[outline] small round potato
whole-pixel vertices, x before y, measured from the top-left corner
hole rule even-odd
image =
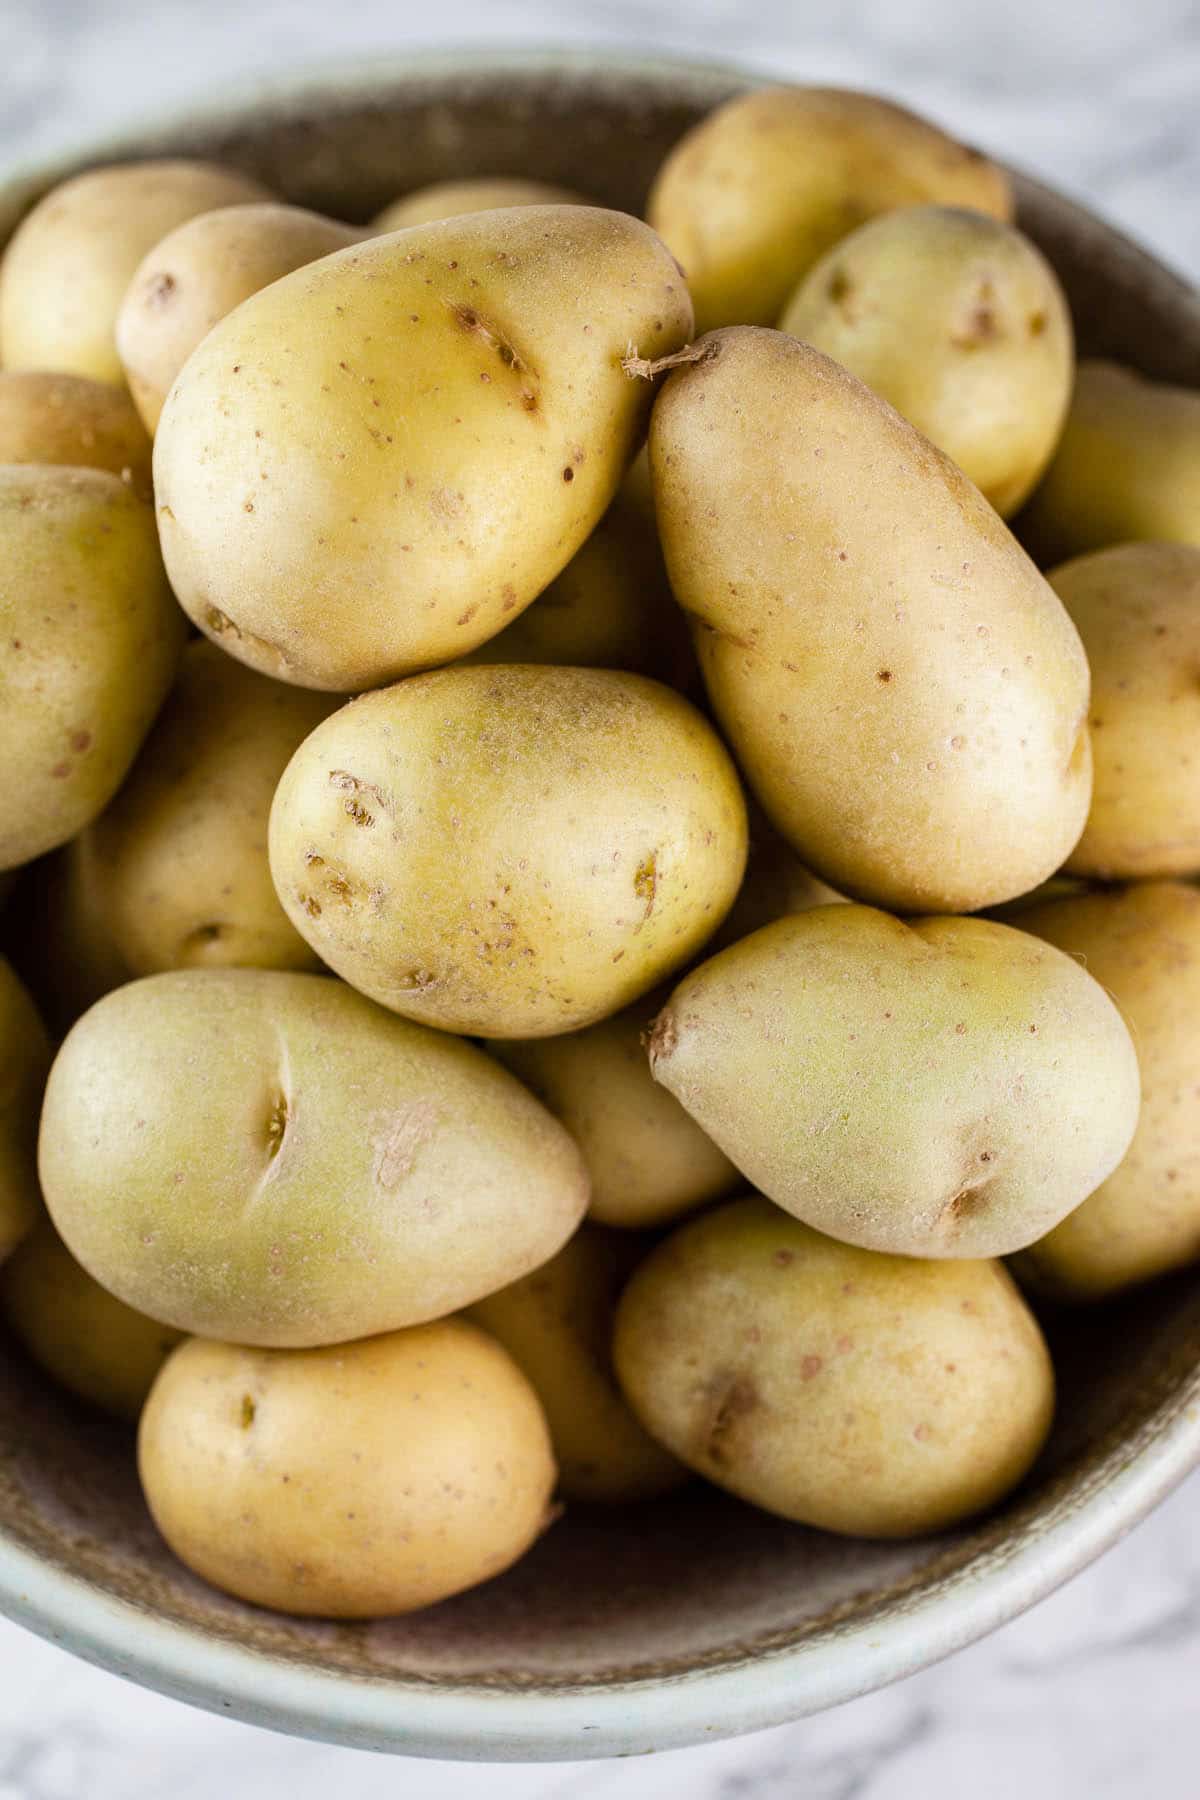
[[[539,181],[514,177],[485,176],[464,179],[440,181],[418,189],[392,202],[373,221],[372,232],[381,235],[442,219],[501,208],[558,204],[584,205],[588,203],[585,197],[567,188]]]
[[[0,1273],[0,1312],[33,1359],[61,1385],[108,1413],[136,1422],[157,1373],[182,1334],[131,1309],[93,1280],[68,1252],[48,1219],[42,1218]]]
[[[0,373],[0,464],[49,464],[102,469],[128,480],[138,494],[148,497],[151,491],[151,442],[131,398],[126,390],[82,377],[38,371],[7,371]]]
[[[559,1489],[566,1500],[607,1504],[629,1503],[664,1493],[686,1481],[688,1472],[639,1425],[618,1387],[611,1367],[611,1346],[615,1308],[623,1286],[641,1258],[642,1246],[628,1236],[585,1225],[550,1262],[511,1286],[474,1305],[470,1315],[503,1345],[530,1381],[544,1409],[560,1474]]]
[[[804,278],[783,312],[781,328],[834,358],[889,403],[959,465],[1004,518],[1016,511],[1043,472],[1060,435],[1070,398],[1074,367],[1072,326],[1067,303],[1053,269],[1027,237],[1002,221],[964,208],[913,205],[879,216],[842,240]]]
[[[51,1058],[50,1042],[33,1001],[5,958],[0,957],[0,1260],[1,1264],[34,1226],[39,1213],[36,1156],[38,1115]]]
[[[179,1347],[162,1369],[142,1415],[138,1463],[149,1510],[171,1549],[197,1574],[240,1599],[297,1615],[357,1619],[411,1612],[487,1580],[514,1564],[551,1522],[555,1468],[545,1419],[533,1390],[507,1353],[483,1332],[464,1321],[450,1320],[357,1343],[305,1351],[265,1351],[194,1340]]]

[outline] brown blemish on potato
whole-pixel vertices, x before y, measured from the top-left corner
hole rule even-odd
[[[634,875],[634,890],[637,897],[645,902],[645,918],[649,919],[654,907],[658,878],[656,852],[652,853],[640,863]]]
[[[81,754],[87,751],[92,743],[92,733],[85,729],[77,729],[71,732],[69,740],[70,747],[76,754]]]
[[[419,1150],[434,1136],[438,1118],[436,1106],[429,1100],[418,1100],[386,1116],[373,1142],[373,1175],[376,1185],[385,1190],[395,1189],[412,1172]]]
[[[329,771],[328,780],[330,786],[343,792],[347,795],[343,810],[358,824],[369,825],[374,823],[374,816],[363,803],[363,796],[371,797],[381,811],[393,816],[393,805],[388,795],[376,785],[356,776],[348,771],[336,769]]]
[[[750,1378],[742,1374],[722,1374],[715,1379],[710,1390],[710,1404],[707,1418],[702,1421],[699,1446],[701,1456],[719,1467],[727,1465],[730,1460],[729,1439],[738,1422],[757,1409],[760,1403],[757,1390]]]
[[[256,1415],[256,1406],[252,1397],[247,1394],[242,1397],[240,1412],[240,1423],[243,1430],[249,1429],[254,1422]]]
[[[147,306],[162,307],[172,300],[177,291],[178,283],[175,277],[167,271],[162,271],[148,278],[144,285],[144,298]]]
[[[278,1156],[282,1148],[288,1125],[292,1116],[287,1096],[280,1091],[275,1097],[268,1114],[265,1131],[266,1148],[269,1161],[273,1162]]]
[[[647,1051],[652,1068],[659,1060],[670,1056],[675,1050],[677,1043],[677,1028],[674,1016],[668,1011],[664,1011],[653,1020],[648,1033],[643,1034],[643,1043]]]

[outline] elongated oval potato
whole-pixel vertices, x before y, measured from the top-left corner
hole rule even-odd
[[[546,1037],[591,1024],[632,1002],[696,953],[727,911],[741,879],[746,853],[745,809],[733,764],[707,721],[681,696],[639,676],[602,670],[508,667],[452,667],[359,698],[319,726],[296,753],[279,783],[270,819],[270,862],[276,890],[293,924],[331,968],[382,1005],[446,1030],[499,1037]]]
[[[585,197],[569,189],[545,182],[515,177],[484,176],[435,182],[415,190],[392,202],[373,221],[372,232],[382,234],[462,215],[521,206],[559,204],[588,205]]]
[[[18,227],[0,264],[0,361],[7,370],[52,370],[119,384],[125,380],[114,337],[115,320],[129,283],[143,256],[173,228],[193,216],[221,207],[269,199],[262,185],[233,170],[199,161],[166,160],[93,168],[58,185],[37,204]]]
[[[1053,269],[1028,238],[1003,221],[960,207],[912,206],[878,216],[838,243],[805,276],[783,312],[780,328],[824,352],[853,373],[956,462],[1003,517],[1014,513],[1042,475],[1061,433],[1071,394],[1074,369],[1072,324],[1065,297]]]
[[[260,1345],[307,1346],[346,1340],[438,1318],[510,1282],[553,1255],[578,1224],[587,1203],[587,1181],[580,1155],[564,1130],[515,1079],[474,1047],[392,1017],[338,982],[299,973],[229,969],[175,971],[131,983],[99,1001],[70,1032],[53,1065],[42,1115],[38,1165],[47,1206],[66,1245],[92,1275],[128,1305],[183,1330]]]
[[[6,645],[0,689],[0,756],[6,776],[0,796],[0,869],[14,868],[67,841],[108,804],[128,770],[171,682],[184,640],[185,624],[166,583],[155,537],[153,511],[118,478],[101,470],[28,465],[0,468],[0,640]]]
[[[337,704],[332,697],[273,681],[241,665],[202,639],[185,649],[179,678],[123,787],[105,812],[85,831],[78,846],[83,888],[95,895],[95,907],[116,957],[131,976],[175,968],[237,966],[306,970],[318,968],[320,961],[287,920],[274,891],[267,855],[267,823],[277,781],[300,742]]]
[[[138,494],[149,495],[151,488],[151,442],[128,392],[109,384],[77,376],[32,370],[0,372],[0,464],[44,464],[100,468],[128,480]]]
[[[138,1445],[139,1469],[149,1509],[169,1546],[191,1570],[238,1598],[293,1614],[353,1619],[410,1612],[491,1578],[518,1560],[553,1519],[550,1503],[555,1471],[545,1420],[528,1382],[502,1348],[468,1322],[448,1320],[358,1343],[303,1351],[257,1350],[193,1340],[178,1349],[163,1368],[143,1412]]]
[[[270,202],[222,207],[185,220],[150,249],[135,270],[118,312],[115,327],[117,349],[133,398],[149,432],[155,432],[167,392],[187,358],[213,327],[244,300],[285,275],[362,239],[363,232],[311,211]]]
[[[784,918],[710,959],[683,980],[657,1021],[650,1042],[651,1070],[762,1193],[821,1232],[867,1248],[909,1256],[976,1257],[1009,1254],[1040,1237],[1089,1195],[1121,1161],[1135,1130],[1139,1104],[1138,1065],[1129,1032],[1104,988],[1071,958],[1009,925],[975,918],[925,918],[906,923],[865,906],[829,906]]]
[[[34,1361],[64,1387],[107,1412],[135,1422],[159,1370],[182,1334],[129,1308],[91,1278],[65,1248],[49,1220],[43,1217],[0,1272],[0,1312]]]
[[[684,1467],[647,1434],[630,1411],[612,1372],[611,1347],[615,1311],[620,1292],[642,1255],[641,1245],[624,1235],[584,1225],[550,1263],[472,1307],[470,1315],[502,1344],[530,1381],[544,1409],[559,1470],[559,1490],[566,1500],[606,1504],[627,1503],[665,1493],[688,1479]]]
[[[699,331],[730,324],[774,324],[798,281],[829,247],[876,213],[929,202],[968,207],[1006,220],[1012,214],[1009,179],[998,166],[912,113],[867,93],[816,87],[769,87],[742,95],[722,105],[685,135],[664,161],[650,197],[647,216],[681,262],[691,288]]]
[[[678,268],[648,226],[595,207],[523,207],[439,222],[342,250],[256,294],[212,331],[181,371],[163,411],[154,451],[160,530],[171,583],[195,623],[242,661],[297,684],[346,691],[371,687],[466,653],[495,634],[563,569],[611,502],[642,430],[650,391],[621,368],[631,341],[673,352],[691,332],[691,303]]]
[[[825,1238],[756,1196],[728,1204],[678,1228],[636,1271],[618,1307],[614,1345],[615,1367],[635,1413],[659,1442],[699,1474],[771,1513],[834,1532],[878,1538],[903,1538],[947,1528],[998,1502],[1024,1476],[1047,1438],[1054,1406],[1054,1372],[1039,1329],[1003,1266],[991,1261],[936,1262],[881,1255]]]
[[[6,958],[0,956],[0,1264],[33,1228],[39,1214],[36,1154],[39,1109],[51,1059],[50,1042],[35,1005]]]
[[[1084,828],[1091,791],[1087,663],[1077,634],[1057,597],[980,494],[948,460],[844,369],[783,333],[741,327],[703,339],[695,362],[672,373],[654,408],[649,445],[659,527],[674,592],[697,621],[697,648],[711,701],[743,771],[769,818],[811,869],[841,892],[904,912],[975,910],[1025,892],[1060,867]]]

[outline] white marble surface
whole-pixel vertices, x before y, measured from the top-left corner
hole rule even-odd
[[[741,1741],[634,1762],[484,1769],[409,1762],[295,1742],[204,1715],[123,1684],[0,1621],[0,1800],[284,1800],[326,1800],[329,1793],[431,1800],[485,1792],[495,1800],[668,1800],[936,1800],[965,1793],[972,1800],[1192,1800],[1200,1791],[1200,1475],[1122,1546],[1038,1610],[948,1664],[822,1718]],[[202,0],[0,0],[0,163],[220,88],[230,79],[427,42],[591,42],[733,58],[773,73],[882,87],[1085,197],[1200,281],[1200,4],[1195,0],[1014,0],[986,8],[957,0],[848,0],[824,8],[789,0],[448,0],[430,8],[404,0]]]

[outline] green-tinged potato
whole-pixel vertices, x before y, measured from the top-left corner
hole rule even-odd
[[[474,1306],[470,1315],[502,1344],[532,1384],[544,1409],[559,1470],[559,1490],[566,1500],[610,1504],[633,1502],[663,1493],[687,1480],[686,1470],[644,1431],[629,1409],[612,1371],[611,1346],[615,1311],[620,1292],[641,1257],[641,1245],[622,1234],[585,1226],[543,1267]]]
[[[744,879],[732,909],[708,945],[709,953],[734,943],[780,918],[815,907],[842,902],[845,898],[805,867],[791,848],[766,821],[757,807],[751,807],[749,852]]]
[[[10,955],[55,1038],[60,1037],[99,998],[130,979],[132,973],[116,951],[91,862],[82,855],[82,835],[20,872],[6,919]]]
[[[673,259],[647,226],[625,215],[590,207],[522,207],[455,218],[351,247],[282,279],[248,300],[209,334],[177,377],[159,422],[154,467],[164,554],[175,591],[199,627],[242,661],[300,685],[354,691],[463,655],[496,634],[563,569],[608,508],[638,442],[651,392],[621,367],[630,343],[654,356],[680,347],[692,328],[691,300]]]
[[[1086,554],[1050,572],[1049,578],[1079,631],[1091,668],[1090,728],[1094,768],[1092,804],[1085,829],[1065,865],[1072,875],[1105,879],[1138,879],[1200,873],[1200,537],[1196,544],[1130,543]]]
[[[502,1348],[468,1322],[450,1320],[357,1343],[304,1351],[256,1350],[195,1340],[180,1346],[163,1368],[144,1410],[139,1435],[139,1469],[150,1512],[171,1549],[192,1571],[240,1599],[297,1615],[361,1618],[410,1612],[487,1580],[515,1563],[552,1520],[553,1458],[544,1416],[529,1382]]]
[[[1135,1131],[1139,1102],[1138,1064],[1129,1031],[1101,984],[1071,958],[1012,926],[976,918],[925,918],[906,923],[869,907],[822,907],[777,921],[709,960],[684,979],[657,1020],[650,1042],[651,1069],[755,1186],[787,1211],[831,1236],[873,1250],[926,1258],[1006,1255],[1041,1237],[1093,1192],[1120,1162]]]
[[[936,1262],[882,1255],[831,1241],[754,1196],[734,1202],[681,1227],[642,1264],[626,1289],[617,1313],[613,1360],[627,1397],[646,1429],[690,1468],[756,1505],[801,1523],[849,1535],[900,1539],[947,1528],[999,1501],[1024,1476],[1047,1438],[1054,1405],[1054,1372],[1039,1329],[1003,1267],[991,1261]]]
[[[1132,370],[1104,360],[1083,360],[1078,366],[1073,398],[1057,451],[1018,525],[1021,535],[1045,566],[1084,552],[1125,541],[1160,541],[1200,545],[1200,392],[1149,380]]]
[[[0,1262],[4,1261],[33,1227],[39,1214],[36,1157],[38,1117],[51,1056],[48,1036],[32,1000],[6,959],[0,956]]]
[[[444,1316],[521,1276],[552,1256],[576,1227],[587,1205],[587,1179],[580,1155],[564,1130],[514,1078],[475,1047],[394,1018],[339,983],[315,975],[240,969],[172,971],[129,984],[104,998],[73,1027],[52,1068],[42,1115],[39,1159],[43,1196],[62,1238],[87,1271],[127,1304],[179,1329],[261,1345],[308,1346],[352,1339]]]
[[[1087,663],[1076,631],[1057,597],[982,496],[952,463],[837,363],[783,333],[740,327],[702,339],[697,360],[671,374],[653,410],[650,452],[659,527],[673,590],[697,623],[697,649],[710,698],[739,764],[768,817],[811,869],[839,891],[903,912],[970,912],[1020,894],[1058,870],[1084,828],[1091,791]]]
[[[262,185],[235,171],[204,162],[169,160],[93,168],[58,185],[33,208],[14,234],[0,266],[0,361],[7,370],[51,370],[121,385],[124,378],[114,339],[115,320],[130,282],[143,256],[171,230],[191,217],[217,208],[269,199]]]
[[[1200,892],[1191,886],[1163,881],[1060,900],[1022,913],[1020,926],[1078,959],[1113,996],[1134,1032],[1141,1072],[1142,1104],[1139,1125],[1124,1160],[1094,1193],[1056,1228],[1016,1259],[1016,1269],[1032,1288],[1063,1301],[1092,1301],[1200,1259],[1200,937]]]
[[[148,496],[151,490],[151,442],[127,390],[79,376],[34,371],[0,371],[0,464],[44,464],[99,468],[128,480],[138,493]]]
[[[746,853],[746,814],[734,766],[710,725],[686,700],[654,681],[613,671],[517,665],[444,669],[359,698],[320,725],[297,751],[280,782],[270,816],[271,872],[285,911],[322,960],[363,993],[396,1011],[446,1030],[508,1038],[552,1036],[594,1023],[631,1003],[696,953],[726,913],[740,884]]]
[[[64,1387],[106,1411],[135,1422],[164,1359],[180,1341],[181,1334],[129,1308],[91,1278],[65,1248],[49,1220],[43,1217],[0,1272],[0,1312],[35,1362]]]
[[[879,216],[843,239],[808,272],[782,314],[781,328],[834,358],[881,396],[957,463],[1003,517],[1021,505],[1046,467],[1063,426],[1073,382],[1073,330],[1065,297],[1051,266],[1027,238],[1001,220],[959,207],[913,206]]]
[[[184,641],[185,625],[164,578],[151,507],[116,476],[100,470],[28,465],[0,468],[0,640],[5,647],[0,689],[0,761],[6,773],[0,798],[0,869],[19,866],[70,839],[107,805],[128,770],[170,684]]]
[[[485,176],[436,182],[418,189],[392,202],[373,221],[372,232],[383,234],[448,218],[485,211],[523,206],[559,204],[588,204],[586,198],[567,188],[544,182],[514,177]]]
[[[276,898],[267,857],[267,825],[275,787],[295,748],[337,703],[332,697],[270,680],[200,639],[186,648],[178,680],[116,800],[78,841],[82,887],[96,896],[96,911],[118,960],[131,976],[184,967],[242,966],[305,970],[319,967],[319,960],[290,924]]]
[[[869,94],[816,87],[763,88],[728,101],[687,133],[666,158],[650,197],[647,217],[682,263],[695,304],[698,331],[729,324],[774,324],[800,278],[833,245],[866,220],[894,208],[929,203],[968,207],[1005,220],[1012,215],[1009,179],[999,167],[910,112]]]
[[[134,401],[149,430],[155,432],[167,392],[184,363],[209,331],[241,302],[283,276],[362,239],[363,232],[311,211],[271,202],[225,206],[185,220],[150,249],[135,271],[115,321],[116,345]]]

